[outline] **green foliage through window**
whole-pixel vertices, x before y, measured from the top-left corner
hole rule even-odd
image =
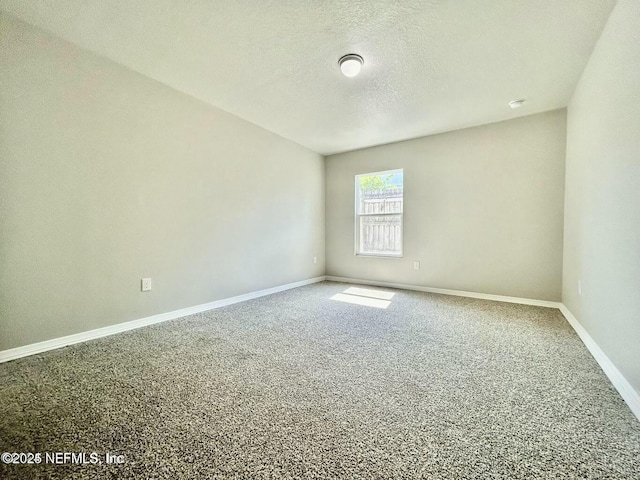
[[[366,176],[360,177],[360,186],[362,190],[382,190],[392,188],[396,188],[395,186],[390,184],[393,175],[390,174],[385,176],[378,175],[370,176]]]

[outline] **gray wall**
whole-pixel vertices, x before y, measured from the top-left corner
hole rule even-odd
[[[572,98],[568,111],[563,302],[635,389],[640,392],[640,246],[640,3],[636,0],[620,0],[613,11]],[[577,283],[581,282],[581,295]]]
[[[300,146],[113,63],[2,15],[0,33],[0,350],[126,321],[317,276],[324,274],[324,158]],[[140,293],[140,278],[153,277],[153,291]]]
[[[566,125],[565,109],[493,124],[326,157],[326,249],[328,275],[557,301],[561,299],[563,210]],[[405,189],[404,258],[354,257],[354,175],[404,167]],[[413,270],[413,261],[421,261],[421,270]]]

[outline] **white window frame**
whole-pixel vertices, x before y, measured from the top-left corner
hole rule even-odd
[[[398,168],[396,169],[359,174],[355,175],[354,183],[355,191],[354,197],[355,201],[354,212],[355,210],[354,225],[354,255],[360,257],[402,258],[404,250],[404,168]],[[402,211],[394,213],[375,213],[363,214],[359,213],[360,177],[376,176],[381,175],[381,176],[398,173],[403,172],[403,194]],[[400,232],[401,240],[399,253],[363,253],[359,252],[360,238],[360,218],[367,216],[397,216],[400,215]]]

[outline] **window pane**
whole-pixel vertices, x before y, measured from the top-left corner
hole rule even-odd
[[[360,240],[359,253],[366,254],[394,254],[398,255],[402,253],[402,219],[401,215],[386,215],[384,216],[363,216],[359,217]]]
[[[401,213],[403,210],[403,171],[399,171],[391,173],[372,175],[365,175],[359,176],[358,207],[358,214],[385,213]]]
[[[356,242],[355,246],[356,254],[398,256],[402,256],[403,173],[401,169],[366,174],[356,175],[356,203],[356,225],[355,232]]]

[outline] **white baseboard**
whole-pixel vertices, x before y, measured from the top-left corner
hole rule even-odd
[[[560,308],[561,303],[549,301],[490,294],[437,288],[427,287],[404,284],[366,280],[332,276],[327,276],[326,280],[330,281],[378,286],[410,290],[447,295],[475,298],[502,302],[513,303],[554,308]]]
[[[635,416],[640,420],[640,395],[625,378],[608,357],[601,349],[576,318],[564,304],[560,304],[560,310],[609,379],[620,395],[627,404]]]
[[[0,351],[0,363],[35,354],[119,333],[166,321],[249,300],[310,284],[324,281],[327,277],[322,276],[313,278],[232,297],[178,310],[155,315],[75,334],[70,335],[11,349]]]

